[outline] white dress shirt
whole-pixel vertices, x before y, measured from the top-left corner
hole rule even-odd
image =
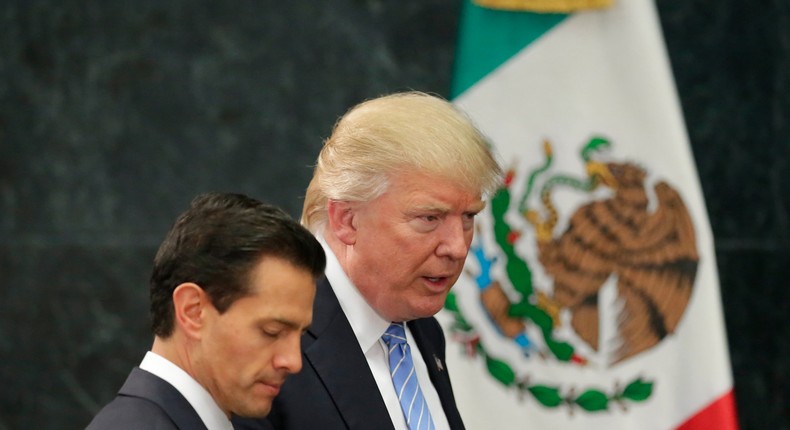
[[[319,235],[318,240],[324,248],[327,258],[327,263],[325,273],[351,326],[370,368],[396,430],[409,430],[390,375],[387,347],[381,337],[392,322],[384,319],[371,307],[346,275],[336,257],[323,238]],[[430,380],[426,365],[415,341],[406,324],[405,326],[406,336],[412,352],[412,357],[419,384],[437,430],[450,430],[449,425],[437,392]]]
[[[158,354],[148,351],[139,367],[144,370],[155,375],[169,383],[180,392],[194,409],[209,430],[234,430],[229,419],[216,403],[208,391],[181,368]]]

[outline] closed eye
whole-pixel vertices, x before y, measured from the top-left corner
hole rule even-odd
[[[265,338],[266,337],[275,338],[279,337],[282,333],[282,330],[281,330],[262,329],[261,331]]]
[[[309,327],[286,319],[273,319],[262,322],[258,325],[260,333],[264,338],[275,339],[279,339],[288,336],[292,333],[296,332],[300,336],[304,334]]]
[[[260,325],[260,331],[264,337],[271,338],[278,338],[282,336],[289,328],[289,326],[278,321],[268,321],[267,323]]]

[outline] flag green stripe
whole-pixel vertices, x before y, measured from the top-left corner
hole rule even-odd
[[[526,12],[516,12],[488,9],[473,4],[471,0],[463,0],[459,29],[460,27],[451,92],[451,98],[455,98],[521,50],[537,39],[565,18],[568,14],[546,14]]]

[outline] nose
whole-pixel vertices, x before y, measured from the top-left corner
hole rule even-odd
[[[464,229],[463,219],[448,217],[443,224],[442,228],[440,241],[436,251],[437,255],[441,257],[448,257],[455,260],[461,259],[465,259],[468,253],[473,233],[473,229]]]
[[[297,373],[301,370],[302,366],[301,349],[300,344],[301,340],[301,336],[297,334],[296,336],[291,336],[286,340],[283,343],[274,355],[273,362],[274,369],[284,370],[292,374]]]

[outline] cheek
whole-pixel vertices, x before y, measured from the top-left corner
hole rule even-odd
[[[365,280],[364,284],[370,283],[378,285],[383,284],[389,284],[393,286],[385,293],[377,288],[377,295],[384,295],[399,294],[411,284],[422,266],[426,264],[434,253],[435,249],[435,237],[429,234],[421,235],[412,231],[396,230],[389,229],[382,234],[368,235],[367,240],[357,243],[355,251],[357,259],[354,265],[356,274],[358,280]]]
[[[246,389],[254,385],[256,381],[264,375],[268,374],[271,367],[271,352],[269,347],[262,346],[258,348],[238,348],[231,354],[224,355],[225,361],[222,365],[227,366],[228,380],[233,381],[233,385],[239,387]]]
[[[252,362],[256,360],[256,355],[260,355],[260,351],[264,350],[263,345],[260,345],[261,336],[257,333],[251,330],[238,330],[226,332],[221,342],[217,344],[219,350],[214,351],[220,366],[226,366],[228,371],[233,371],[235,374],[242,370]]]

